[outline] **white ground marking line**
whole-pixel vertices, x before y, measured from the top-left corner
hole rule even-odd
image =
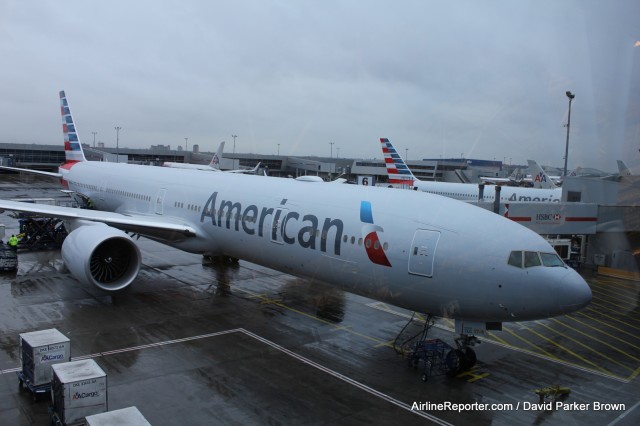
[[[248,331],[242,328],[238,328],[219,332],[160,342],[119,349],[71,358],[72,361],[88,359],[151,348],[213,337],[240,332],[302,362],[307,365],[326,373],[340,380],[358,388],[372,395],[388,402],[411,413],[422,417],[428,419],[437,424],[445,426],[452,426],[452,424],[428,413],[416,410],[412,410],[410,405],[396,399],[359,382],[320,364],[295,353],[273,342]],[[0,374],[20,371],[20,368],[1,370]]]
[[[626,411],[616,418],[615,420],[608,424],[608,426],[612,426],[623,420],[624,418],[639,406],[640,406],[640,401],[637,402],[637,403],[633,405],[630,409]]]

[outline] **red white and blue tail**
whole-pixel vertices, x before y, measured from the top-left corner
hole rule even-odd
[[[80,161],[86,161],[78,136],[68,104],[66,96],[64,91],[60,91],[60,101],[64,139],[65,154],[66,160],[65,165],[69,166]]]
[[[414,176],[391,143],[387,138],[380,138],[387,171],[390,184],[395,185],[407,186],[411,187],[417,179]]]

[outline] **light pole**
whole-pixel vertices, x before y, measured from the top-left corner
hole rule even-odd
[[[119,126],[115,126],[114,129],[115,129],[117,134],[117,138],[116,157],[117,162],[119,162],[119,130],[123,127]]]
[[[576,96],[569,91],[568,92],[567,90],[566,95],[569,99],[568,119],[567,122],[566,129],[567,127],[566,139],[566,143],[564,161],[564,167],[563,176],[567,176],[568,151],[569,141],[570,124],[571,110],[571,105],[572,101],[575,97]]]
[[[93,131],[91,132],[93,135],[93,147],[95,150],[95,139],[97,132]]]
[[[405,162],[408,161],[408,148],[405,148]]]
[[[330,148],[331,146],[330,154],[330,158],[332,158],[332,150],[334,143],[332,142],[330,142]]]
[[[235,135],[231,135],[234,141],[233,150],[234,155],[235,153],[235,143],[236,143],[235,141],[237,137],[237,135],[233,134]]]
[[[279,157],[280,153],[280,145],[278,142],[277,147],[278,145],[278,151],[277,152]]]

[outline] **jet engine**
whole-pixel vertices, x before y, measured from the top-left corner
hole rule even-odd
[[[66,237],[61,250],[63,261],[73,276],[81,282],[93,284],[104,290],[113,291],[125,288],[136,278],[141,266],[141,251],[126,233],[102,223],[92,223],[81,226],[74,230]]]

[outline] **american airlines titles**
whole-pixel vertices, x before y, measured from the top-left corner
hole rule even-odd
[[[257,235],[262,238],[267,232],[273,241],[281,239],[286,244],[297,244],[301,247],[314,250],[318,248],[318,238],[320,251],[327,252],[327,241],[330,235],[334,235],[333,246],[333,254],[340,255],[341,243],[344,225],[341,219],[324,218],[321,226],[319,218],[311,213],[303,216],[298,212],[290,210],[286,206],[287,199],[282,199],[279,207],[259,207],[253,204],[243,207],[241,203],[222,199],[218,201],[218,193],[216,190],[204,204],[199,222],[204,223],[205,218],[210,218],[212,225],[218,227],[243,232],[248,235]],[[287,225],[293,222],[302,222],[298,232],[287,233]]]
[[[531,202],[543,202],[547,201],[552,202],[560,202],[560,199],[554,198],[552,196],[548,197],[541,197],[521,196],[523,195],[517,196],[514,192],[508,199],[508,201]]]

